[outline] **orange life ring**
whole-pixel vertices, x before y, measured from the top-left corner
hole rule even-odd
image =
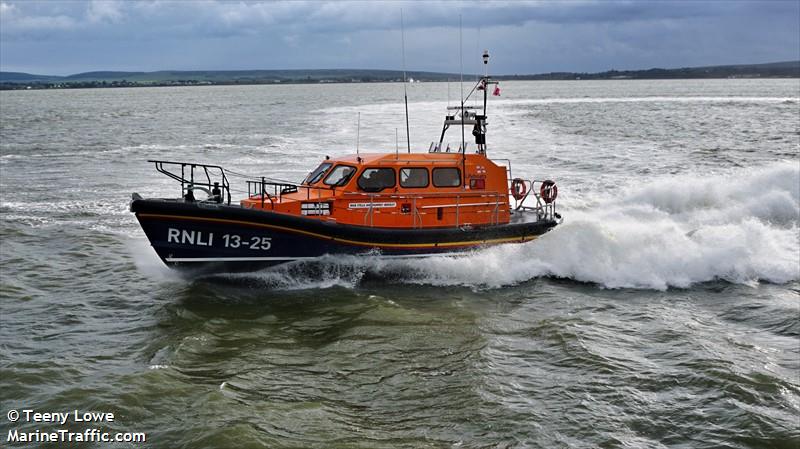
[[[512,180],[511,187],[511,194],[517,201],[521,200],[526,197],[527,191],[527,186],[524,180],[520,178],[516,178]]]
[[[542,199],[546,204],[550,204],[557,198],[558,190],[556,185],[554,181],[550,180],[544,180],[540,188],[540,195]]]

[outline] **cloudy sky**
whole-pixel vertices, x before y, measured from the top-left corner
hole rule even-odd
[[[408,70],[459,71],[459,15],[463,23],[464,71],[479,71],[479,52],[487,47],[492,55],[492,72],[501,74],[607,70],[770,62],[800,59],[800,0],[756,1],[609,1],[605,0],[509,2],[412,1],[300,2],[126,0],[62,1],[0,0],[0,70],[60,75],[97,70],[122,70],[129,71],[342,68],[401,69],[400,13],[402,8],[406,34],[406,60]]]

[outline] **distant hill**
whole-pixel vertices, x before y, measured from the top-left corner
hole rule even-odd
[[[0,72],[0,89],[53,88],[111,87],[229,84],[323,83],[378,82],[402,81],[403,72],[395,70],[329,69],[312,70],[253,70],[231,71],[167,71],[145,72],[97,71],[64,76],[37,75],[18,72]],[[739,77],[743,78],[800,77],[800,60],[761,64],[731,65],[669,69],[655,68],[644,70],[607,71],[595,73],[556,72],[541,74],[506,75],[494,76],[500,80],[650,79],[709,78],[724,78]],[[406,76],[418,81],[442,81],[459,79],[459,74],[448,73],[409,71]],[[465,75],[471,78],[476,75]]]
[[[781,62],[758,64],[714,66],[670,69],[655,68],[644,70],[635,70],[621,71],[613,70],[596,73],[557,72],[533,75],[511,75],[498,77],[499,79],[540,80],[602,79],[678,79],[685,78],[689,79],[698,78],[771,78],[800,77],[800,61]]]
[[[334,81],[338,82],[367,81],[387,81],[402,80],[403,72],[395,70],[340,69],[318,69],[314,70],[254,70],[232,71],[165,71],[143,72],[101,71],[88,72],[64,76],[54,76],[34,75],[17,72],[0,72],[0,82],[16,83],[35,82],[69,83],[74,82],[103,82],[125,81],[141,83],[157,83],[193,80],[200,82],[230,83],[241,82],[307,82]],[[413,71],[407,72],[407,76],[418,80],[435,81],[458,78],[458,74]]]
[[[108,71],[95,71],[91,72],[87,72],[62,77],[61,81],[68,81],[72,80],[77,81],[102,81],[104,80],[109,81],[127,79],[133,80],[134,79],[146,75],[148,72],[130,72]]]
[[[0,82],[21,82],[54,81],[63,78],[58,76],[38,75],[19,72],[4,72],[0,71]]]

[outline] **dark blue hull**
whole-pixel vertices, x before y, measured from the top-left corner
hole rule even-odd
[[[151,244],[159,256],[167,265],[178,268],[236,271],[249,271],[292,261],[313,259],[326,255],[347,255],[378,254],[384,257],[417,257],[465,251],[489,245],[529,241],[546,232],[557,224],[553,221],[546,221],[471,228],[425,229],[391,229],[346,225],[315,219],[211,203],[188,203],[180,200],[134,199],[131,206]]]

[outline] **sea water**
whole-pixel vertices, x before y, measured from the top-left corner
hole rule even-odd
[[[489,98],[488,155],[511,160],[513,176],[557,181],[563,225],[534,242],[479,250],[465,257],[404,261],[335,256],[254,273],[183,277],[163,267],[128,209],[130,194],[178,196],[180,186],[156,173],[147,158],[220,164],[233,172],[299,181],[325,157],[361,152],[390,152],[406,148],[401,84],[364,84],[0,91],[0,418],[10,411],[113,413],[114,420],[97,426],[108,432],[146,432],[144,447],[623,447],[798,447],[800,434],[800,80],[722,80],[501,82],[502,96]],[[409,85],[410,143],[419,152],[438,139],[448,99],[446,82]],[[1,419],[0,433],[50,431],[59,426]],[[246,195],[245,185],[233,176],[233,197]],[[446,140],[458,147],[461,133],[455,128]]]

